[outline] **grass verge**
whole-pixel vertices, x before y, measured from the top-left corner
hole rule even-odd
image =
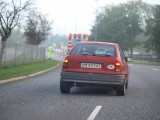
[[[1,68],[0,71],[0,80],[3,80],[15,77],[17,77],[31,74],[47,69],[48,69],[57,65],[58,63],[57,61],[51,60],[47,60],[43,62],[41,62],[30,64],[24,65],[15,67]]]

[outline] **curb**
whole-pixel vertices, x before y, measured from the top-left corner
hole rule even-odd
[[[61,64],[59,62],[57,65],[51,68],[44,70],[43,70],[39,72],[34,73],[29,75],[22,76],[13,78],[2,80],[1,79],[0,84],[6,83],[19,80],[27,78],[30,78],[34,76],[39,75],[46,72],[50,71],[56,68]]]

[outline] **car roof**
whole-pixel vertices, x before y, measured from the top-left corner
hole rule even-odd
[[[89,41],[82,41],[84,42],[80,42],[76,44],[94,44],[107,45],[117,46],[119,44],[115,43],[105,42],[101,42]]]

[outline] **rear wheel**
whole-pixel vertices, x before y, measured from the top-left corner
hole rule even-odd
[[[61,93],[70,93],[71,85],[69,83],[62,81],[60,81],[60,89]]]
[[[119,96],[124,96],[125,95],[126,83],[125,84],[118,86],[117,85],[116,91],[116,95]]]
[[[125,87],[127,90],[128,86],[128,82],[127,80]]]

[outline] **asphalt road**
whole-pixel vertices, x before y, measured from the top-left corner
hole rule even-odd
[[[78,88],[72,88],[70,94],[61,94],[59,89],[60,69],[57,69],[47,73],[35,77],[22,80],[0,85],[0,120],[88,120],[136,120],[160,120],[160,67],[143,65],[130,65],[131,69],[131,73],[130,77],[129,86],[125,96],[116,96],[114,89],[108,88],[94,88],[90,87]]]

